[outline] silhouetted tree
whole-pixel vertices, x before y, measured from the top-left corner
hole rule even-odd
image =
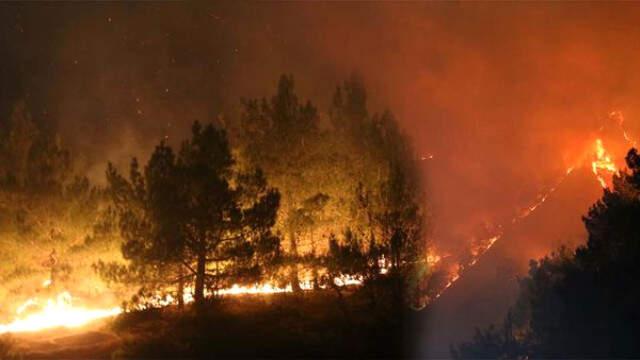
[[[511,313],[509,313],[505,321],[501,327],[497,329],[493,324],[484,330],[476,329],[475,333],[471,342],[463,343],[456,348],[452,347],[451,351],[454,358],[461,359],[523,359],[527,358],[528,351],[525,344],[519,341],[514,333],[513,322]]]
[[[181,299],[183,282],[186,278],[194,278],[194,298],[199,305],[205,300],[205,289],[215,290],[235,283],[260,280],[263,265],[277,260],[279,252],[279,239],[271,233],[279,203],[279,194],[275,189],[269,188],[261,171],[238,173],[233,169],[234,161],[224,131],[211,125],[203,127],[197,122],[193,126],[191,139],[183,142],[179,155],[175,155],[170,147],[162,142],[155,150],[142,175],[134,158],[128,180],[123,177],[111,166],[106,170],[114,202],[119,209],[121,233],[125,241],[122,247],[123,256],[130,261],[129,273],[146,274],[143,283],[178,284],[178,299]]]
[[[631,149],[626,158],[628,170],[614,176],[613,188],[604,190],[602,198],[595,203],[583,219],[588,233],[588,242],[574,251],[563,249],[539,261],[532,261],[528,277],[521,280],[521,293],[517,304],[514,308],[515,324],[519,324],[518,354],[505,352],[498,344],[501,340],[478,340],[460,347],[460,355],[464,358],[473,354],[499,358],[514,357],[569,358],[620,358],[637,357],[640,352],[637,336],[640,331],[640,291],[637,285],[640,273],[637,261],[640,257],[640,196],[640,157],[635,149]],[[488,343],[493,343],[492,348],[500,351],[483,352]]]
[[[361,243],[359,238],[348,229],[346,229],[342,241],[339,241],[335,235],[331,234],[328,240],[328,251],[323,262],[326,272],[322,278],[322,283],[326,286],[334,291],[337,296],[339,305],[344,315],[348,326],[350,326],[351,319],[351,315],[343,294],[343,287],[341,283],[348,277],[362,278],[369,264]]]
[[[123,257],[131,262],[126,270],[120,269],[114,264],[107,268],[105,264],[100,264],[100,270],[106,276],[123,282],[125,275],[142,283],[140,294],[151,292],[168,285],[172,286],[177,285],[177,300],[182,307],[184,285],[187,278],[184,264],[185,250],[185,236],[182,228],[185,221],[185,202],[180,193],[180,175],[178,171],[176,157],[172,149],[164,143],[160,143],[156,148],[142,174],[136,159],[132,159],[128,180],[120,175],[112,164],[108,166],[106,174],[109,186],[108,191],[118,212],[120,232],[124,241],[122,247]]]

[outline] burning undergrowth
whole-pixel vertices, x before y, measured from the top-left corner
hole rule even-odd
[[[14,236],[31,236],[39,240],[31,242],[31,257],[40,257],[40,264],[33,268],[33,262],[19,263],[5,279],[38,279],[39,286],[32,285],[31,295],[12,309],[13,313],[5,311],[6,322],[0,326],[0,332],[34,331],[59,326],[73,327],[83,325],[93,320],[117,315],[126,310],[137,310],[193,303],[197,297],[192,282],[197,273],[188,273],[197,264],[187,265],[181,288],[179,282],[162,284],[162,275],[156,271],[154,280],[150,281],[151,269],[158,270],[157,264],[152,268],[122,268],[118,247],[112,246],[119,241],[118,212],[110,204],[108,191],[90,187],[86,180],[77,179],[59,190],[58,198],[40,198],[29,195],[31,208],[15,210]],[[309,204],[309,208],[300,207],[282,223],[282,230],[299,228],[289,240],[291,246],[276,266],[279,270],[262,279],[242,282],[205,282],[203,294],[206,298],[237,295],[263,295],[359,286],[377,276],[385,276],[390,270],[395,272],[410,262],[400,258],[394,259],[393,250],[375,242],[367,244],[354,232],[347,232],[341,240],[334,238],[335,245],[324,248],[314,237],[326,230],[327,214],[322,215],[325,199],[318,210]],[[435,300],[481,259],[501,237],[505,227],[501,226],[486,226],[483,236],[472,242],[467,257],[457,258],[437,253],[435,249],[430,249],[418,263],[424,270],[414,280],[419,293],[414,295],[418,309]],[[613,138],[598,134],[582,157],[574,164],[549,188],[509,221],[504,226],[514,226],[537,210],[577,167],[589,166],[598,182],[606,188],[619,166],[606,144]],[[371,209],[372,194],[358,187],[356,200],[364,219],[370,225],[377,220]],[[622,133],[621,140],[627,143],[633,142],[624,129],[620,113],[611,113]],[[385,236],[383,227],[369,229],[369,240]],[[112,292],[111,300],[92,300],[108,289]],[[135,293],[131,285],[146,277],[147,283]],[[224,261],[207,267],[207,272],[224,268]],[[112,280],[119,280],[120,285],[115,287],[104,281],[105,274]],[[51,204],[68,204],[63,206],[53,215]],[[92,265],[102,276],[85,272]],[[16,192],[5,191],[6,196],[15,200]],[[132,300],[117,306],[119,298]],[[309,245],[301,245],[309,236],[312,240]],[[343,263],[335,263],[341,256],[347,261]],[[110,255],[116,261],[104,262]],[[311,223],[292,223],[292,219]],[[141,277],[133,280],[136,270]],[[313,230],[313,221],[320,225]],[[359,265],[352,260],[361,258]],[[47,228],[51,228],[48,234],[42,232]],[[67,289],[83,289],[75,292]],[[13,293],[22,291],[14,288]]]
[[[530,205],[525,207],[506,223],[495,226],[485,226],[484,236],[480,236],[471,241],[468,255],[460,258],[442,262],[442,266],[438,266],[436,261],[434,272],[434,282],[429,297],[429,301],[433,301],[439,297],[450,287],[463,276],[465,271],[477,264],[483,255],[493,247],[495,243],[501,239],[506,228],[515,226],[539,209],[556,190],[563,185],[568,177],[578,168],[589,168],[598,184],[604,189],[609,188],[614,177],[622,167],[624,157],[620,150],[635,146],[635,142],[625,129],[623,116],[618,110],[609,114],[606,122],[598,130],[583,150],[575,152],[579,155],[554,184],[539,194]],[[617,151],[615,156],[608,146]],[[449,256],[438,256],[437,259],[446,258]]]
[[[244,101],[244,113],[238,123],[227,126],[194,124],[191,137],[175,150],[165,140],[159,143],[148,162],[140,166],[135,158],[126,177],[110,164],[106,172],[107,187],[99,187],[74,174],[71,157],[54,134],[40,129],[23,104],[18,104],[2,135],[6,153],[1,154],[11,165],[5,164],[2,186],[5,210],[11,215],[3,231],[10,266],[4,275],[5,304],[1,332],[33,331],[58,326],[73,327],[126,311],[196,303],[227,296],[328,291],[342,298],[349,287],[371,288],[368,284],[396,282],[398,299],[419,307],[424,304],[424,284],[438,258],[428,250],[424,229],[427,214],[416,164],[420,161],[390,113],[368,115],[364,86],[356,76],[337,88],[328,118],[320,115],[313,105],[297,100],[291,76],[282,76],[276,94],[269,100]]]

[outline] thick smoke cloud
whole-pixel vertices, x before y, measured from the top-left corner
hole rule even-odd
[[[58,129],[79,156],[78,167],[95,179],[101,178],[107,159],[124,166],[131,155],[144,156],[161,137],[168,136],[170,141],[180,140],[193,120],[235,121],[239,111],[239,98],[270,95],[280,73],[292,73],[303,96],[326,108],[335,85],[355,71],[361,74],[368,85],[371,104],[375,110],[391,109],[414,140],[418,152],[435,156],[423,162],[433,215],[432,237],[442,251],[459,252],[480,226],[503,222],[558,178],[574,160],[611,109],[623,111],[631,129],[640,112],[636,98],[640,90],[636,65],[640,58],[638,8],[632,4],[536,3],[491,4],[453,3],[228,3],[212,5],[174,3],[156,4],[3,4],[1,19],[2,64],[1,115],[6,118],[15,99],[26,97],[36,119]]]

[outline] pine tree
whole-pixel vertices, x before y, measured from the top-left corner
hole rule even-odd
[[[139,281],[146,285],[157,283],[162,286],[178,284],[177,294],[180,301],[185,279],[193,280],[195,302],[203,304],[207,290],[214,291],[237,282],[256,282],[264,275],[263,267],[279,259],[279,239],[270,232],[275,222],[280,197],[278,191],[268,186],[261,170],[240,174],[233,169],[234,162],[224,130],[208,125],[203,127],[197,122],[193,125],[191,139],[184,141],[177,157],[169,146],[163,143],[157,146],[143,173],[139,172],[137,161],[133,160],[128,180],[123,177],[111,166],[106,171],[114,203],[118,206],[121,232],[125,240],[122,249],[124,257],[131,261],[128,272],[146,275]]]

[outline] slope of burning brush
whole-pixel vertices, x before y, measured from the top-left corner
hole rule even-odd
[[[613,155],[601,137],[605,128],[613,126],[615,134],[610,137],[609,141],[617,141],[616,148],[624,149],[629,146],[634,146],[635,142],[624,128],[624,119],[620,111],[613,111],[609,115],[605,124],[601,127],[593,140],[589,142],[587,148],[583,150],[575,161],[557,181],[554,185],[538,195],[536,199],[521,212],[513,217],[507,226],[515,226],[528,217],[542,206],[549,197],[562,185],[575,169],[588,166],[593,175],[602,188],[608,188],[611,184],[612,178],[618,171],[622,164],[623,154]],[[463,263],[455,264],[446,276],[448,280],[438,289],[431,290],[430,302],[438,298],[464,275],[465,271],[477,264],[485,253],[491,249],[501,238],[505,229],[504,225],[498,225],[494,235],[486,239],[474,243],[470,252],[472,256]]]
[[[11,333],[32,332],[59,327],[72,328],[80,327],[97,320],[112,317],[122,313],[123,309],[117,306],[106,308],[100,308],[79,304],[79,299],[74,298],[69,291],[64,291],[45,299],[38,297],[30,298],[18,306],[15,311],[14,319],[8,323],[0,323],[0,334]],[[291,286],[280,287],[269,283],[246,286],[235,284],[228,288],[220,289],[214,292],[207,291],[207,297],[216,296],[265,295],[294,292]],[[177,299],[170,294],[159,294],[145,299],[143,308],[150,307],[164,307],[178,304]],[[357,286],[362,284],[361,278],[346,275],[333,279],[337,287]],[[186,305],[194,301],[193,287],[189,287],[184,290],[183,301]],[[313,285],[309,282],[299,284],[303,290],[309,291],[313,290]],[[45,280],[42,285],[45,289],[51,284],[51,280]]]

